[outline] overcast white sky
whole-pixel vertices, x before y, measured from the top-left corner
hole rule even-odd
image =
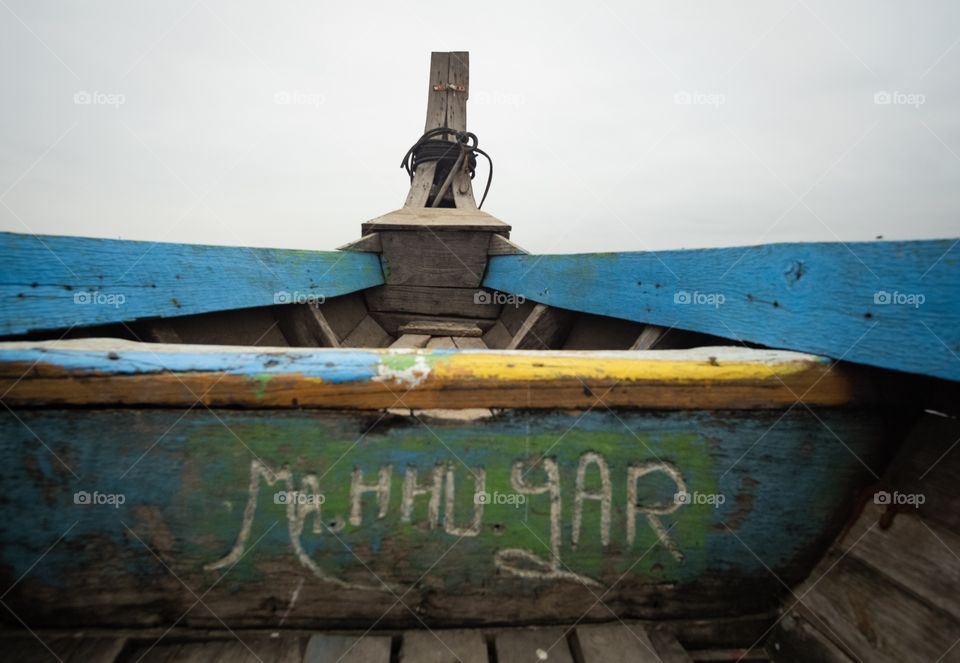
[[[399,159],[423,129],[430,50],[468,50],[472,61],[468,125],[495,159],[495,179],[484,209],[514,226],[513,240],[535,253],[725,246],[768,242],[950,237],[960,235],[960,2],[776,2],[410,2],[402,3],[178,1],[48,2],[0,0],[0,85],[0,230],[187,242],[329,249],[359,236],[361,222],[401,206],[409,185]]]

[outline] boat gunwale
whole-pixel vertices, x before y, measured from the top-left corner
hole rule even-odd
[[[877,403],[881,400],[870,370],[822,357],[789,351],[723,346],[676,350],[615,351],[562,351],[435,349],[282,348],[149,344],[111,339],[0,343],[0,392],[7,403],[23,406],[168,406],[202,404],[215,407],[347,409],[591,408],[596,406],[638,409],[776,409],[804,405],[836,407]]]

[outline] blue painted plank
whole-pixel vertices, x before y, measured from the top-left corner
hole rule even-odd
[[[0,336],[37,330],[112,323],[146,317],[166,317],[311,300],[318,301],[384,283],[377,255],[365,253],[231,247],[0,233]]]
[[[788,411],[622,411],[555,412],[512,411],[474,421],[347,412],[133,409],[0,411],[0,480],[6,495],[0,506],[0,583],[12,589],[3,600],[35,625],[57,618],[59,623],[120,624],[173,621],[196,601],[173,576],[200,592],[219,618],[253,627],[273,626],[287,613],[287,625],[316,626],[319,620],[375,620],[389,611],[401,594],[424,620],[508,622],[580,618],[599,594],[622,615],[659,617],[774,609],[783,594],[782,582],[793,584],[805,577],[836,533],[863,486],[883,471],[896,412],[854,408]],[[390,620],[417,623],[404,608]],[[214,618],[199,610],[190,619]]]
[[[960,250],[955,239],[899,242],[773,244],[751,247],[674,251],[563,255],[515,255],[491,257],[483,285],[553,306],[699,332],[786,349],[815,353],[864,364],[960,381]]]

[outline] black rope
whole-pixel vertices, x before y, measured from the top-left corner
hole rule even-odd
[[[423,163],[437,162],[439,172],[446,173],[454,166],[462,153],[465,163],[464,167],[472,180],[476,176],[477,154],[486,158],[489,165],[489,173],[484,192],[478,207],[481,208],[488,194],[492,179],[493,166],[491,157],[478,146],[478,140],[476,134],[445,128],[438,128],[426,132],[405,154],[400,166],[406,170],[412,182],[417,166]],[[454,135],[455,143],[444,139],[448,135]]]

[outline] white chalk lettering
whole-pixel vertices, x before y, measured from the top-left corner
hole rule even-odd
[[[444,477],[444,468],[443,464],[438,464],[433,468],[431,480],[423,488],[418,483],[418,472],[416,466],[407,466],[404,477],[401,511],[401,522],[411,522],[415,496],[430,495],[428,503],[428,529],[435,529],[439,522],[439,509]]]
[[[371,492],[376,494],[378,505],[378,519],[386,517],[388,511],[391,485],[392,465],[383,465],[379,469],[377,482],[372,484],[363,484],[363,471],[357,467],[353,470],[350,492],[350,501],[351,507],[349,519],[350,524],[356,527],[362,524],[362,495]]]
[[[362,468],[353,467],[350,480],[347,518],[322,512],[326,500],[316,473],[303,474],[297,491],[293,475],[287,464],[276,471],[258,459],[251,462],[247,499],[240,528],[232,547],[225,556],[204,566],[205,570],[230,569],[253,547],[250,542],[261,482],[277,489],[273,504],[284,506],[291,547],[300,564],[319,579],[343,587],[382,591],[391,589],[382,583],[360,584],[329,575],[308,555],[301,540],[306,528],[313,534],[341,538],[336,534],[349,526],[351,534],[364,528],[364,495],[373,494],[367,498],[367,526],[371,525],[371,501],[376,503],[376,520],[392,515],[402,523],[413,523],[417,498],[426,498],[426,530],[438,530],[455,537],[482,537],[485,509],[503,519],[504,504],[511,506],[512,513],[525,513],[523,521],[510,526],[525,528],[544,546],[542,552],[518,547],[496,549],[493,564],[500,573],[526,579],[571,581],[600,586],[598,580],[575,573],[563,561],[563,501],[560,466],[553,456],[536,459],[515,461],[510,468],[510,481],[516,500],[491,502],[486,492],[487,470],[483,466],[468,469],[472,477],[473,509],[457,516],[457,467],[452,461],[438,461],[421,476],[413,464],[405,468],[398,512],[389,510],[394,467],[388,463],[378,466],[376,481],[365,481]],[[683,562],[684,556],[662,519],[684,506],[698,508],[700,501],[682,498],[688,495],[687,484],[679,468],[670,462],[649,461],[627,466],[625,513],[626,527],[626,548],[636,545],[637,521],[641,514],[656,537],[656,545],[662,546],[676,562]],[[612,540],[613,486],[609,464],[602,454],[589,450],[579,456],[575,478],[568,552],[590,544],[598,527],[600,546],[608,548]],[[549,535],[544,537],[527,524],[527,515],[543,513],[548,506]],[[642,487],[664,493],[664,479],[673,484],[669,499],[659,502],[639,489],[641,479],[646,480]],[[585,520],[584,513],[587,501],[599,503],[599,518],[591,507]],[[459,487],[464,492],[471,490],[470,479]],[[517,504],[524,505],[527,511],[517,511]],[[292,494],[306,499],[289,499]]]
[[[256,511],[260,480],[263,479],[269,487],[281,482],[289,492],[294,489],[292,474],[287,466],[276,472],[258,460],[252,460],[247,502],[240,531],[232,549],[225,557],[204,566],[204,570],[214,570],[235,565],[245,554]],[[314,532],[318,529],[320,516],[320,503],[299,504],[295,501],[287,501],[286,506],[286,514],[290,539],[295,554],[299,562],[319,579],[346,588],[383,591],[391,591],[386,585],[373,586],[350,582],[326,575],[314,562],[303,548],[300,539],[306,517],[311,513],[315,513]],[[309,474],[309,478],[305,477],[302,484],[304,493],[316,493],[316,478]]]
[[[560,556],[561,541],[561,515],[562,511],[561,492],[558,466],[554,458],[543,458],[542,464],[547,477],[547,482],[539,486],[531,486],[525,481],[522,460],[513,464],[511,475],[511,483],[514,490],[521,494],[530,495],[548,494],[550,501],[550,549],[551,557],[549,562],[530,551],[518,548],[504,549],[495,552],[495,563],[498,568],[513,575],[526,578],[577,580],[583,584],[600,585],[597,581],[574,573],[565,569]],[[526,563],[528,566],[521,566],[517,563]]]
[[[628,468],[626,512],[627,516],[627,545],[632,546],[636,537],[636,515],[638,510],[646,515],[648,523],[655,533],[659,541],[671,554],[678,561],[683,561],[683,555],[657,516],[671,514],[683,505],[672,499],[666,503],[641,506],[637,504],[637,482],[639,478],[652,473],[663,473],[672,479],[676,486],[676,490],[671,491],[671,495],[686,492],[686,485],[680,472],[673,464],[665,462],[648,462],[637,465],[632,465]]]
[[[474,506],[473,523],[468,527],[456,527],[455,522],[455,473],[453,465],[449,464],[446,470],[446,480],[444,526],[445,532],[454,536],[469,537],[478,536],[481,530],[484,507],[483,501],[473,500]],[[486,474],[484,468],[477,468],[473,473],[475,487],[474,495],[485,493],[485,482]]]
[[[572,545],[575,549],[579,542],[583,513],[583,500],[590,500],[599,501],[601,506],[600,524],[601,540],[602,546],[606,547],[610,541],[612,490],[609,469],[605,460],[602,455],[592,452],[587,452],[581,456],[577,471],[572,534]],[[599,471],[601,484],[599,492],[589,492],[584,489],[586,472],[589,465],[596,465]]]

